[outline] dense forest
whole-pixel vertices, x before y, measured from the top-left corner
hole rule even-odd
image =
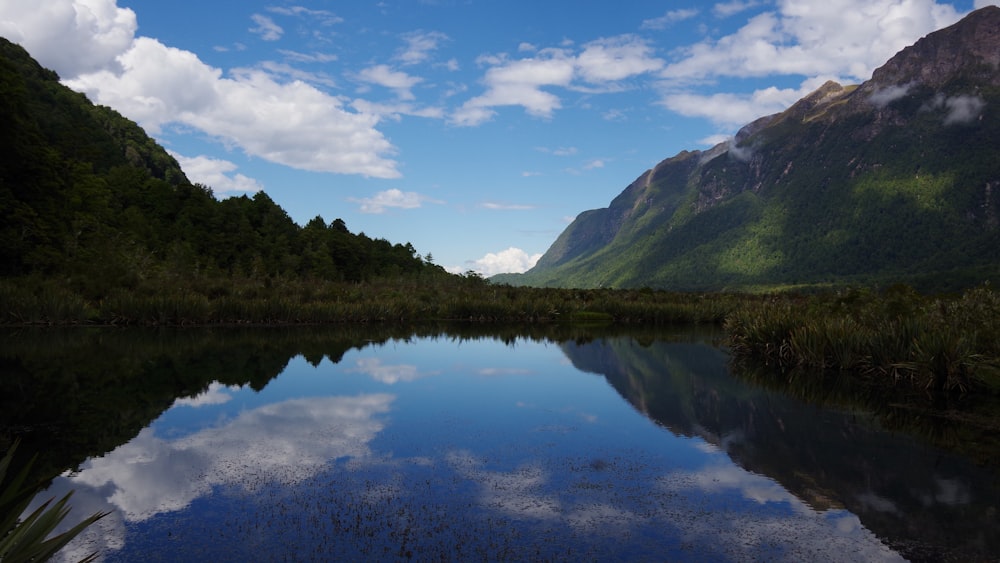
[[[301,227],[265,193],[218,200],[209,187],[190,183],[176,161],[138,126],[111,109],[90,103],[85,96],[60,85],[57,74],[38,65],[22,48],[0,38],[0,192],[0,276],[9,279],[58,281],[70,290],[94,301],[116,290],[175,285],[190,280],[213,278],[256,280],[265,284],[277,279],[314,279],[355,282],[395,276],[449,276],[439,267],[420,257],[412,246],[352,233],[340,218],[329,222],[318,216]]]

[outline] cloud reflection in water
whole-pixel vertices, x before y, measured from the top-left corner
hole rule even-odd
[[[388,412],[395,395],[373,394],[293,399],[243,412],[223,426],[209,428],[176,440],[166,440],[156,436],[151,428],[144,429],[132,440],[102,457],[87,460],[78,472],[57,478],[49,489],[49,495],[60,495],[75,488],[74,515],[84,515],[95,511],[113,509],[113,514],[86,532],[75,548],[61,554],[71,560],[96,549],[94,545],[113,550],[122,548],[125,524],[143,521],[162,513],[182,510],[199,497],[210,494],[215,487],[234,487],[252,493],[269,484],[292,485],[312,477],[338,458],[364,458],[371,455],[368,444],[385,426],[378,416]]]

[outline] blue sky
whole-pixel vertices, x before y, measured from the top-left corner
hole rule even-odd
[[[704,149],[725,140],[753,118],[780,111],[829,79],[857,84],[901,48],[993,1],[873,0],[737,0],[718,2],[622,0],[296,0],[221,2],[182,0],[0,0],[0,35],[23,46],[45,66],[57,71],[65,84],[135,120],[177,157],[191,180],[210,186],[220,198],[263,190],[301,224],[320,214],[328,222],[341,217],[351,230],[413,247],[455,273],[473,270],[486,275],[529,268],[579,212],[607,206],[630,182],[656,163],[683,150]]]

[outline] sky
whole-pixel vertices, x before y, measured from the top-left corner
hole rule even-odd
[[[64,84],[134,120],[176,157],[190,180],[210,187],[219,199],[263,191],[301,225],[316,217],[344,220],[350,231],[414,246],[419,254],[455,273],[473,271],[486,276],[529,269],[580,212],[604,207],[645,170],[683,150],[704,150],[733,136],[746,122],[784,109],[825,82],[860,83],[900,49],[994,1],[872,0],[732,0],[719,2],[628,0],[247,0],[235,2],[177,0],[0,0],[0,35],[24,47],[40,64],[57,72]]]

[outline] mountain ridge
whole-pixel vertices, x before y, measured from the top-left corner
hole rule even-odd
[[[582,212],[563,232],[533,268],[524,274],[495,276],[492,281],[522,285],[590,287],[655,287],[690,290],[738,289],[758,286],[904,282],[931,289],[950,289],[980,282],[999,273],[997,218],[1000,214],[1000,170],[995,159],[1000,147],[1000,8],[988,7],[973,12],[954,25],[932,33],[896,54],[859,86],[843,86],[830,81],[780,113],[757,119],[740,129],[733,139],[704,151],[683,151],[644,172],[604,208]]]

